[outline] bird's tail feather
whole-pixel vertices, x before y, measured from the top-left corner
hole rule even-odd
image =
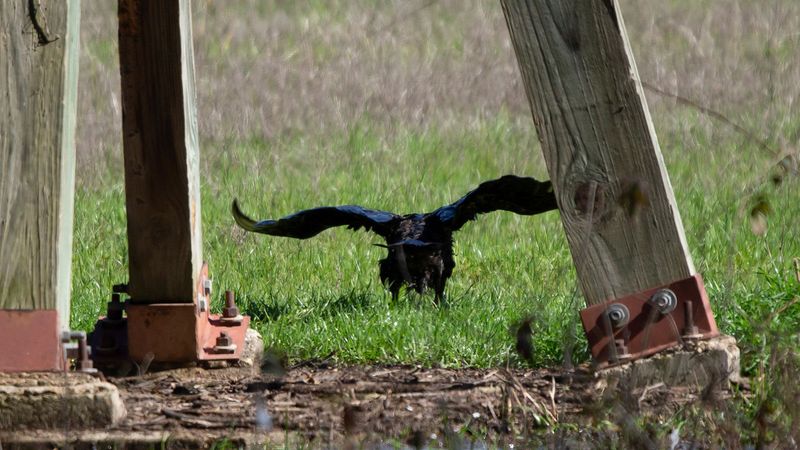
[[[238,204],[237,199],[234,199],[232,203],[231,211],[237,224],[244,229],[248,231],[253,232],[258,231],[257,226],[257,222],[250,218],[242,212]]]

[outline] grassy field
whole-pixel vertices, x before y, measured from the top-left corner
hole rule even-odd
[[[295,359],[330,356],[343,363],[414,363],[455,367],[526,364],[514,353],[513,327],[525,318],[533,318],[535,366],[570,366],[588,358],[576,311],[584,306],[557,212],[529,218],[501,212],[479,218],[456,236],[456,267],[444,305],[436,306],[430,296],[407,295],[394,302],[378,280],[377,262],[385,253],[375,235],[336,228],[307,241],[247,235],[235,227],[228,211],[233,197],[254,217],[275,217],[318,205],[354,204],[401,213],[427,211],[455,200],[482,181],[508,173],[547,177],[499,3],[446,1],[410,3],[363,0],[355,2],[193,2],[202,174],[204,258],[209,262],[217,294],[231,288],[269,345]],[[797,177],[788,173],[779,185],[771,181],[783,156],[797,152],[800,124],[797,113],[799,95],[800,5],[791,0],[760,2],[621,1],[641,75],[646,82],[718,110],[768,143],[769,152],[730,127],[671,98],[652,95],[648,98],[695,264],[704,276],[721,331],[739,338],[747,375],[764,374],[775,348],[796,348],[800,326],[800,284],[792,260],[800,256],[800,207]],[[126,281],[127,259],[120,135],[120,109],[114,2],[84,0],[72,324],[74,328],[89,329],[109,298],[112,284]],[[766,229],[752,211],[759,198],[767,200]]]

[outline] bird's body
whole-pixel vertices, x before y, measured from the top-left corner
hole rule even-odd
[[[426,289],[434,289],[437,298],[442,298],[446,281],[450,277],[455,266],[452,248],[453,240],[452,231],[445,226],[437,216],[430,214],[412,214],[401,217],[393,231],[386,237],[388,256],[379,262],[381,280],[396,298],[401,287],[405,283],[419,293],[423,293]]]
[[[537,214],[558,208],[550,181],[540,182],[532,178],[507,175],[498,179],[485,182],[454,203],[425,214],[408,214],[402,216],[387,212],[367,209],[353,205],[316,208],[302,211],[281,219],[256,222],[244,215],[234,199],[232,210],[236,222],[247,231],[301,239],[309,238],[328,228],[343,225],[353,229],[365,228],[378,234],[385,239],[388,256],[379,262],[380,278],[395,298],[404,284],[422,294],[427,289],[434,289],[437,300],[443,298],[445,285],[455,266],[453,255],[453,233],[478,214],[499,210],[504,210],[526,215]]]

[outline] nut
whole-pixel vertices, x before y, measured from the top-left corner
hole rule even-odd
[[[223,331],[220,334],[216,339],[216,346],[221,347],[225,347],[230,346],[234,343],[232,339],[228,333]]]
[[[213,349],[213,353],[220,353],[231,354],[235,353],[237,347],[230,335],[226,332],[222,331],[216,339],[216,344]]]

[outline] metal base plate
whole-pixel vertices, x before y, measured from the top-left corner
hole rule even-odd
[[[710,338],[719,335],[701,275],[697,274],[689,278],[653,288],[634,294],[583,309],[580,314],[591,352],[597,366],[601,367],[634,360],[653,354],[689,339]],[[677,304],[673,311],[663,315],[647,301],[658,291],[665,288],[671,290],[677,298]],[[607,313],[615,304],[621,304],[628,308],[630,319],[626,325],[615,329],[610,325]],[[696,330],[692,333],[687,332],[687,318],[690,314]],[[615,344],[618,341],[624,343],[627,352],[621,353]],[[691,306],[691,313],[687,314],[687,306]]]
[[[0,372],[53,371],[65,371],[65,364],[60,337],[58,311],[54,309],[50,310],[17,310],[1,309],[0,314]]]
[[[135,361],[151,360],[155,362],[187,362],[209,360],[224,360],[239,359],[244,345],[244,337],[249,324],[249,317],[244,317],[241,323],[233,324],[221,321],[219,315],[199,312],[194,304],[152,304],[142,305],[128,304],[127,309],[128,348],[130,357]],[[233,346],[222,346],[217,349],[216,340],[221,332],[226,332],[233,342]],[[236,347],[232,353],[229,347]]]

